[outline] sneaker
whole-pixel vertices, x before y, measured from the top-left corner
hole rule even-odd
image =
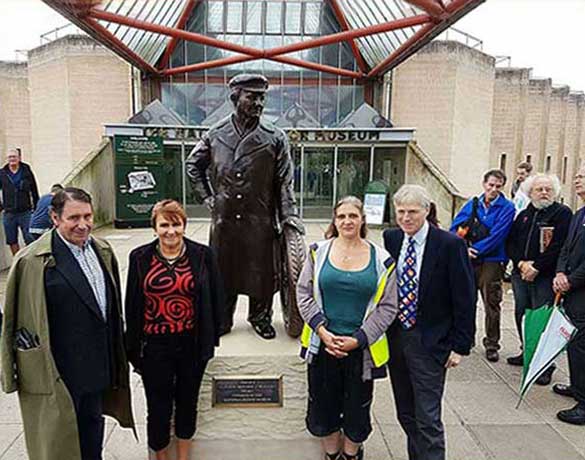
[[[550,384],[552,380],[552,376],[557,366],[553,364],[534,382],[538,385],[542,386],[546,386]]]
[[[566,384],[562,384],[558,383],[558,384],[553,385],[552,389],[554,393],[564,396],[574,398],[574,394],[573,390],[571,386]]]
[[[507,358],[507,362],[509,365],[516,366],[523,366],[523,355],[522,353],[516,356],[512,356]]]
[[[490,350],[486,350],[486,359],[491,362],[498,362],[499,360],[499,354],[497,350],[493,349],[488,349]]]

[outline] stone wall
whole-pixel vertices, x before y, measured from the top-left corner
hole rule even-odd
[[[493,57],[457,42],[449,41],[434,41],[395,69],[393,75],[391,118],[396,126],[416,127],[418,143],[453,181],[462,193],[471,194],[477,190],[477,179],[490,165],[490,142],[495,73],[495,61]]]
[[[407,153],[405,182],[409,184],[416,184],[425,187],[429,193],[437,207],[437,212],[441,227],[448,228],[455,214],[466,200],[465,196],[461,194],[451,180],[443,173],[439,167],[433,160],[417,143],[411,142],[408,147]]]
[[[3,164],[5,159],[5,155],[8,148],[20,148],[23,156],[23,161],[31,161],[31,126],[29,100],[28,77],[28,68],[27,63],[17,62],[0,62],[0,156]]]
[[[524,160],[523,151],[523,132],[526,109],[527,96],[530,73],[530,69],[502,68],[497,68],[496,72],[492,118],[492,126],[490,150],[490,165],[504,166],[504,170],[509,177],[513,176],[515,165]],[[512,181],[508,181],[508,191]]]
[[[125,122],[131,114],[131,85],[129,65],[87,36],[67,36],[36,48],[29,53],[30,102],[32,117],[32,163],[34,168],[43,173],[38,175],[40,190],[47,190],[52,183],[60,181],[89,151],[99,144],[103,131],[103,124],[107,122]]]
[[[114,165],[113,149],[109,138],[104,138],[96,149],[90,151],[87,155],[66,177],[63,181],[64,184],[81,188],[87,191],[92,196],[94,211],[94,221],[97,226],[113,222],[115,215],[115,196]]]

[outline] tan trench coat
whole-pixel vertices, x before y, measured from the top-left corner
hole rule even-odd
[[[47,308],[44,289],[44,268],[55,264],[51,247],[51,232],[47,232],[38,240],[17,254],[10,271],[6,289],[2,335],[0,339],[0,376],[3,391],[7,393],[18,391],[29,460],[81,460],[77,423],[73,403],[69,393],[58,373],[50,348]],[[131,408],[128,365],[123,347],[116,349],[117,358],[121,363],[120,388],[107,390],[104,395],[104,413],[117,419],[122,427],[135,428]],[[118,317],[122,322],[118,265],[112,249],[105,241],[94,238],[98,254],[104,262],[112,282],[117,288],[116,304],[112,307],[118,312]],[[39,336],[41,346],[37,349],[22,351],[13,349],[15,331],[23,326]],[[123,343],[120,337],[119,344]]]

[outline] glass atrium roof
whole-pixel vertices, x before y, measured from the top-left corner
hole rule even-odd
[[[172,75],[256,60],[266,59],[280,63],[353,78],[376,77],[393,68],[485,0],[209,0],[43,0],[93,37],[134,65],[149,73],[164,75]],[[351,49],[356,65],[351,69],[328,65],[305,58],[302,52],[344,41]],[[224,51],[215,58],[186,62],[179,68],[173,67],[171,58],[177,45],[185,40]],[[203,25],[196,28],[188,26],[198,21]],[[336,27],[326,23],[333,17]]]

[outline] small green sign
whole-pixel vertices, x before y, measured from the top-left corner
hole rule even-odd
[[[130,224],[135,225],[148,225],[151,211],[155,203],[164,198],[165,181],[162,137],[124,136],[114,136],[115,160],[116,210],[116,225]]]
[[[141,163],[153,161],[160,161],[163,157],[163,138],[159,136],[146,137],[148,136],[122,136],[118,135],[114,137],[114,144],[117,162],[137,162]]]

